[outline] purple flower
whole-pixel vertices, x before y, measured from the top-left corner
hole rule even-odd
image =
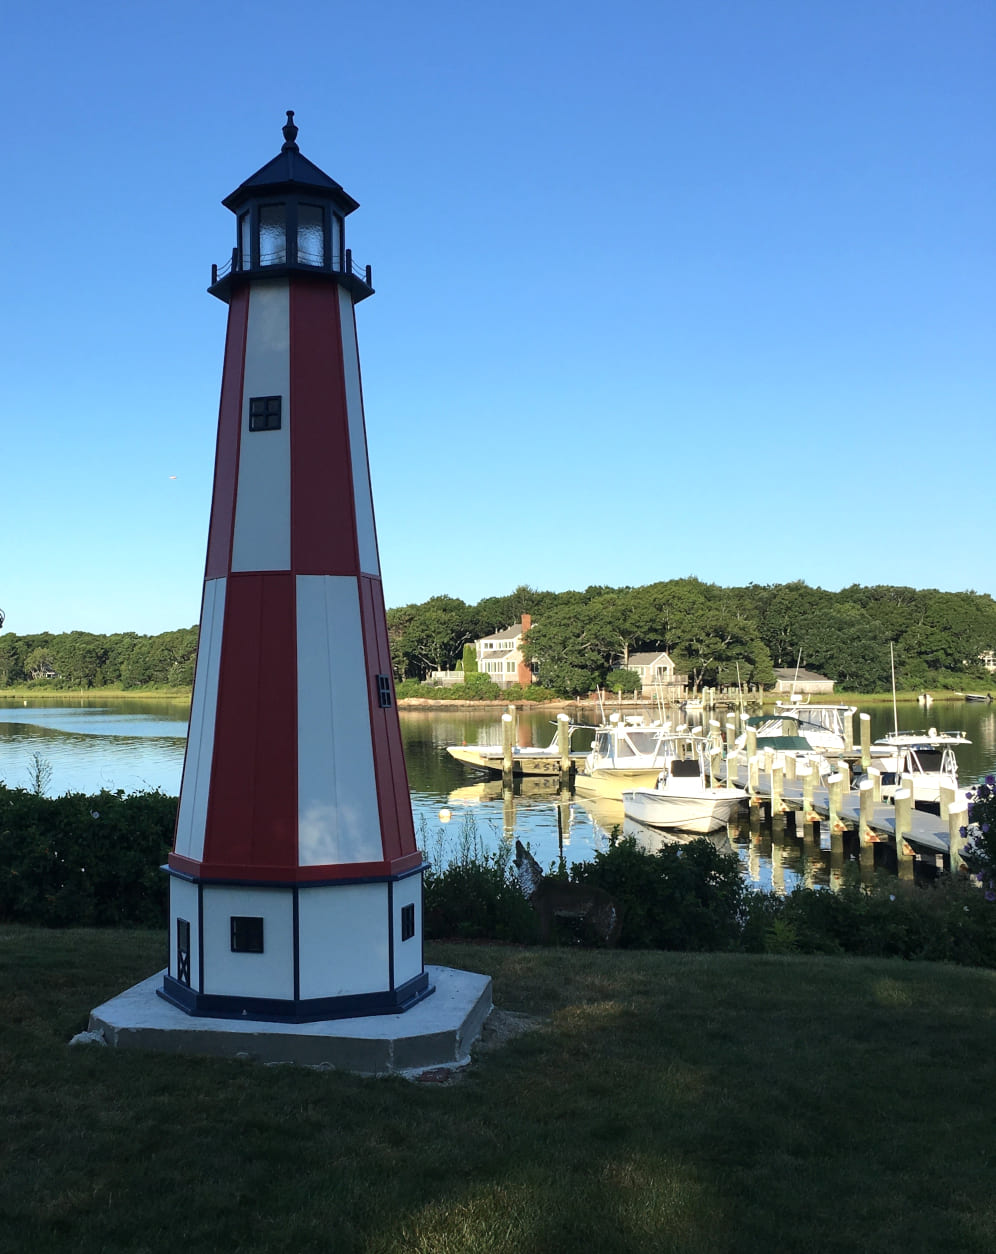
[[[990,774],[985,777],[985,784],[991,787],[996,785],[996,776]]]
[[[988,889],[984,895],[986,902],[996,902],[996,893],[992,889]]]
[[[990,829],[989,824],[984,822],[981,825],[980,831],[984,834],[988,833]]]

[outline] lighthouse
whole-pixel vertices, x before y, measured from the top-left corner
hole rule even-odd
[[[290,110],[281,151],[222,202],[237,218],[231,260],[212,270],[211,294],[228,304],[228,317],[198,653],[174,846],[169,858],[169,963],[159,995],[193,1016],[303,1022],[402,1012],[432,993],[422,945],[422,858],[416,843],[393,684],[368,464],[354,306],[373,294],[371,268],[357,266],[346,243],[346,219],[359,205],[342,187],[301,154]]]

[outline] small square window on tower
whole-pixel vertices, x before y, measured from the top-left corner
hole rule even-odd
[[[415,904],[407,904],[402,907],[401,912],[401,940],[405,941],[414,937],[415,933]]]
[[[392,706],[392,700],[390,676],[381,674],[377,676],[377,685],[379,704],[381,708],[387,708]]]
[[[280,430],[281,426],[281,396],[250,397],[249,406],[249,425],[250,431]]]
[[[247,917],[231,916],[230,920],[231,928],[231,951],[245,953],[264,953],[263,936],[263,917]]]

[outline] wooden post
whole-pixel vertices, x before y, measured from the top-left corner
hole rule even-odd
[[[846,760],[841,759],[838,763],[837,767],[837,771],[843,778],[842,793],[846,795],[851,789],[851,785],[850,768]]]
[[[739,757],[738,752],[735,747],[731,747],[726,760],[726,786],[732,788],[738,786],[739,774]]]
[[[759,803],[758,795],[759,791],[759,765],[758,756],[755,754],[748,758],[748,791],[750,795],[750,803],[753,807]]]
[[[912,868],[912,853],[906,843],[905,837],[910,833],[912,822],[912,794],[908,788],[898,788],[894,795],[895,815],[895,839],[898,868],[908,870]]]
[[[882,772],[874,766],[870,766],[867,771],[867,778],[872,782],[873,788],[873,799],[876,804],[881,803],[882,799],[882,787],[881,780]]]
[[[784,767],[786,780],[795,781],[798,773],[798,760],[794,753],[786,753],[784,756]]]
[[[861,753],[861,763],[863,771],[867,774],[871,764],[871,733],[870,728],[871,718],[869,714],[861,713],[859,717],[859,726]]]
[[[754,757],[757,752],[757,736],[756,727],[752,726],[748,726],[746,733],[746,738],[745,747],[748,758]]]
[[[848,713],[843,716],[843,725],[844,751],[848,753],[853,752],[854,746],[854,738],[853,713]]]
[[[725,724],[726,744],[727,754],[729,755],[735,752],[736,728],[736,723],[728,718]]]
[[[709,767],[710,785],[715,788],[719,786],[720,771],[722,760],[722,750],[720,746],[715,743],[711,745],[709,755]]]
[[[771,811],[772,815],[784,813],[783,792],[784,761],[781,755],[775,755],[772,760],[770,771],[771,799]]]
[[[803,794],[802,807],[802,815],[803,821],[808,821],[807,817],[813,807],[813,795],[815,770],[811,762],[803,761],[797,766],[797,777],[802,783]]]
[[[557,743],[562,787],[568,787],[571,768],[570,747],[570,720],[568,714],[560,713],[557,718]]]
[[[859,826],[859,844],[863,846],[870,843],[870,824],[872,819],[874,802],[874,786],[871,780],[863,778],[858,787],[860,807]]]
[[[513,763],[514,721],[511,714],[507,713],[502,715],[503,776],[506,781],[510,781],[512,775]]]
[[[968,818],[968,799],[962,796],[957,798],[949,805],[947,819],[949,838],[949,872],[955,874],[964,871],[964,861],[961,854],[962,842],[966,839],[961,830],[967,826]]]
[[[947,823],[949,816],[951,807],[955,804],[957,797],[957,790],[952,786],[941,784],[939,790],[939,796],[940,816],[943,821]]]
[[[831,836],[844,831],[844,826],[840,815],[843,792],[843,778],[841,774],[835,773],[828,777],[827,783],[829,800],[829,823]]]

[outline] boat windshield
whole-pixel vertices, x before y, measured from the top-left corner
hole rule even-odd
[[[632,745],[632,751],[641,754],[653,755],[656,751],[660,741],[659,734],[649,731],[630,731],[627,736]]]

